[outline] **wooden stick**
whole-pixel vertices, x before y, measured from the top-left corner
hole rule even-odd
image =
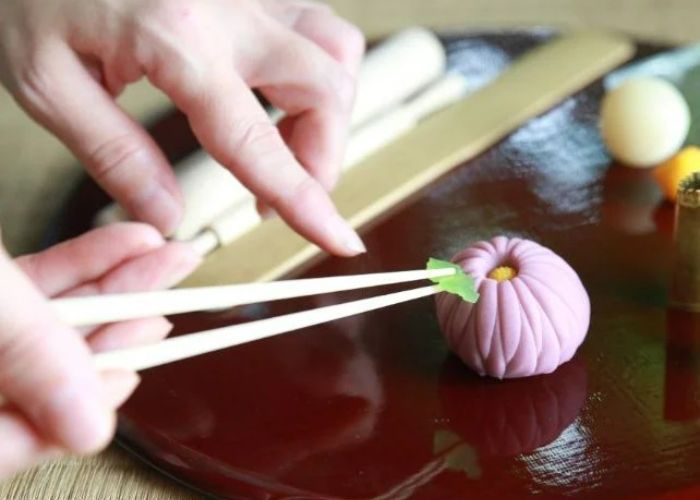
[[[428,29],[420,27],[413,27],[401,31],[393,35],[368,52],[361,66],[358,78],[358,86],[351,119],[351,128],[353,129],[392,108],[424,87],[437,78],[446,70],[446,55],[444,47],[436,35]]]
[[[270,337],[330,321],[432,295],[440,291],[435,285],[349,302],[257,321],[166,339],[160,343],[106,352],[96,355],[94,359],[98,370],[119,369],[142,370],[199,355]]]
[[[139,318],[225,308],[247,304],[393,284],[454,275],[454,269],[435,269],[433,270],[420,270],[295,280],[273,282],[173,290],[58,299],[52,300],[51,304],[63,322],[75,326],[95,325]]]

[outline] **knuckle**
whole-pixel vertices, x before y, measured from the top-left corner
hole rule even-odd
[[[98,181],[104,180],[119,171],[122,166],[136,159],[143,154],[143,150],[138,142],[130,135],[118,135],[107,140],[87,153],[84,160],[90,169],[95,179]]]
[[[35,336],[31,333],[36,330],[32,328],[23,328],[26,330],[23,335],[15,335],[4,337],[0,341],[0,370],[0,374],[12,368],[17,359],[25,362],[30,360],[26,358],[31,358],[31,351],[32,341]]]
[[[26,276],[35,283],[42,283],[45,279],[43,260],[41,257],[41,253],[34,253],[21,256],[15,259],[15,262]]]
[[[339,65],[337,63],[332,70],[327,72],[329,80],[327,100],[328,99],[327,105],[333,105],[337,106],[341,109],[346,111],[350,109],[354,100],[356,80]]]
[[[232,139],[234,155],[237,152],[251,149],[257,153],[264,152],[272,152],[277,151],[282,143],[282,139],[278,129],[269,121],[263,119],[240,123],[235,128]]]
[[[190,50],[184,50],[171,46],[167,46],[151,59],[147,64],[146,71],[151,82],[162,89],[167,93],[177,93],[185,106],[191,105],[190,101],[195,102],[200,95],[207,72],[203,59],[199,57]]]
[[[365,39],[361,30],[352,24],[340,19],[338,24],[337,49],[339,57],[346,61],[356,61],[361,57],[365,50]]]
[[[20,66],[16,74],[12,91],[17,102],[35,116],[38,114],[46,114],[52,101],[52,78],[44,68],[43,64],[35,60],[30,59]]]
[[[172,68],[176,71],[185,72],[198,68],[195,62],[204,56],[217,39],[215,31],[210,28],[214,26],[212,16],[206,9],[206,4],[182,0],[150,0],[144,4],[140,19],[148,19],[148,24],[138,21],[137,31],[144,39],[144,51],[147,69],[157,62],[161,62],[166,67]]]
[[[42,339],[39,332],[43,330],[42,326],[37,324],[33,320],[29,320],[20,325],[15,325],[14,334],[3,337],[0,343],[0,378],[4,379],[13,378],[27,366],[42,366],[45,360],[41,354]],[[52,383],[58,386],[64,381],[59,377],[52,379]]]
[[[294,213],[307,213],[307,208],[314,206],[320,188],[317,182],[310,177],[305,176],[290,189],[283,192],[270,201],[270,205],[279,212],[289,214],[290,217],[294,218]]]
[[[155,21],[168,27],[176,29],[190,23],[196,19],[200,10],[196,7],[196,3],[185,0],[150,0],[142,5],[143,7],[151,17]]]

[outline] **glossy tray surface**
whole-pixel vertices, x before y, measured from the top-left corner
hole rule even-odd
[[[302,273],[303,277],[422,268],[428,256],[447,258],[471,242],[501,234],[522,236],[537,240],[560,254],[578,271],[592,298],[592,324],[587,338],[574,360],[549,375],[503,382],[477,377],[450,355],[439,330],[432,300],[421,300],[143,372],[143,384],[121,412],[120,439],[135,453],[169,474],[202,491],[225,498],[266,499],[391,499],[522,498],[526,495],[600,497],[655,495],[691,487],[700,481],[700,318],[666,310],[666,296],[672,244],[673,208],[660,202],[660,195],[648,172],[610,165],[599,139],[596,121],[602,87],[597,83],[526,125],[484,155],[460,167],[363,233],[370,253],[352,260],[327,259]],[[545,31],[451,37],[447,40],[453,65],[472,74],[476,85],[495,76],[512,58],[549,37]],[[178,334],[374,295],[388,289],[374,289],[243,308],[235,312],[187,315],[175,319]],[[89,215],[105,200],[93,187],[84,186],[70,205],[57,229],[60,238],[87,226]],[[175,114],[154,129],[173,158],[195,147],[181,116]]]

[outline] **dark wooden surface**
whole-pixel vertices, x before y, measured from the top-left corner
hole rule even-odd
[[[226,498],[422,499],[556,497],[635,497],[659,495],[700,485],[700,318],[667,310],[667,289],[672,243],[672,207],[664,204],[648,173],[609,164],[599,140],[596,124],[601,87],[594,85],[540,118],[531,121],[497,147],[473,161],[459,167],[401,210],[363,233],[370,253],[352,260],[327,259],[303,275],[314,276],[420,268],[428,256],[448,258],[466,244],[501,233],[533,238],[561,254],[579,273],[593,300],[590,333],[574,360],[550,375],[502,382],[477,377],[449,354],[436,324],[432,300],[418,301],[147,371],[140,387],[121,413],[120,441],[136,454],[176,478],[202,490]],[[176,334],[377,294],[375,289],[244,308],[235,312],[176,317]],[[70,204],[51,238],[61,238],[85,227],[90,216],[103,201],[95,189],[85,185]],[[180,116],[174,115],[161,125],[160,138],[174,158],[195,146]],[[537,40],[508,36],[461,42],[469,50],[490,50],[490,57],[522,51]]]

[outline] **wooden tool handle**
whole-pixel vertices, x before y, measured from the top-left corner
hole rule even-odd
[[[414,27],[402,31],[390,37],[369,52],[362,64],[358,78],[358,86],[351,121],[351,128],[354,129],[386,111],[394,107],[432,82],[445,72],[446,56],[443,45],[434,33],[424,28]]]
[[[431,31],[421,28],[409,28],[389,38],[370,51],[363,62],[358,79],[356,102],[351,123],[356,127],[394,107],[439,77],[444,71],[446,55],[439,40]],[[198,151],[174,167],[185,203],[183,218],[174,235],[177,240],[189,240],[224,213],[232,210],[246,200],[253,198],[249,191],[224,168],[204,151]],[[128,215],[116,204],[112,204],[97,213],[95,221],[98,226],[128,219]],[[255,225],[259,219],[247,217],[242,227],[246,230]],[[280,117],[275,113],[273,119]]]

